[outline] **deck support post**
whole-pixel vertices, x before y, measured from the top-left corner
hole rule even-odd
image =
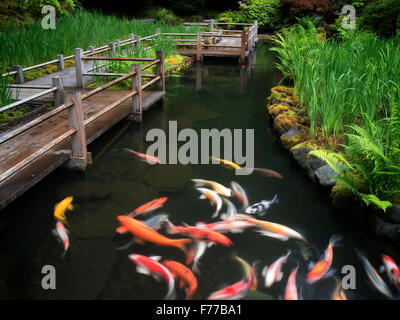
[[[202,55],[201,57],[202,37],[201,30],[198,30],[197,33],[197,39],[196,56],[196,61],[201,61]]]
[[[135,38],[134,34],[129,34],[129,38],[131,43],[132,43],[132,48],[134,48],[134,42]]]
[[[57,65],[57,71],[61,71],[64,70],[64,56],[61,54],[59,54],[56,56],[58,60]]]
[[[246,42],[246,32],[247,31],[243,30],[241,38],[241,53],[239,63],[242,65],[246,64],[245,63],[245,58]]]
[[[64,104],[64,90],[62,82],[62,79],[58,76],[52,78],[52,83],[53,87],[57,87],[57,89],[58,90],[54,91],[54,105],[55,107],[59,107],[60,105]]]
[[[25,82],[24,79],[23,69],[21,65],[16,65],[14,68],[15,71],[17,71],[17,75],[16,73],[15,78],[16,83],[21,84],[23,84]]]
[[[196,62],[196,90],[199,91],[201,90],[201,86],[202,74],[201,70],[202,71],[200,62]]]
[[[165,77],[164,58],[164,51],[160,50],[156,52],[156,58],[160,60],[161,61],[157,64],[156,71],[156,75],[161,77],[162,78],[158,81],[157,82],[156,86],[157,90],[165,92]]]
[[[136,91],[137,93],[136,94],[132,96],[132,108],[130,113],[127,117],[128,121],[137,122],[141,122],[142,120],[142,111],[143,107],[142,102],[143,104],[142,97],[142,89],[141,68],[141,64],[137,63],[131,65],[131,71],[136,71],[136,72],[132,77],[132,91]]]
[[[83,73],[85,72],[84,67],[84,63],[82,59],[83,53],[83,49],[79,48],[76,48],[75,51],[75,61],[76,81],[76,86],[79,88],[83,88],[84,86],[84,80]]]
[[[68,115],[69,119],[69,127],[78,130],[71,137],[72,150],[71,155],[71,159],[66,163],[66,167],[73,170],[83,171],[91,161],[90,160],[91,156],[87,151],[86,140],[86,136],[84,122],[84,117],[83,113],[81,95],[80,91],[74,91],[72,92],[68,92],[67,96],[67,100],[70,101],[72,100],[73,104],[69,109]]]

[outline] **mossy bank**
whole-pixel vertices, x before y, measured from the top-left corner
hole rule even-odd
[[[321,187],[331,199],[333,205],[338,208],[345,214],[352,214],[351,220],[355,221],[358,226],[363,227],[372,234],[381,238],[389,239],[394,242],[397,246],[400,246],[400,206],[396,203],[385,211],[375,209],[371,206],[367,206],[360,200],[345,186],[332,180],[338,175],[326,162],[308,153],[313,150],[332,150],[342,152],[340,145],[318,136],[313,136],[309,135],[309,126],[310,122],[305,107],[300,105],[293,88],[279,85],[271,89],[271,94],[268,99],[267,111],[270,119],[283,148],[287,150],[295,161],[306,173],[310,179],[321,186]]]

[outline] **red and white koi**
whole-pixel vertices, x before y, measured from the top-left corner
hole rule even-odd
[[[296,283],[296,276],[298,271],[298,267],[296,267],[291,273],[289,277],[285,291],[284,298],[284,300],[299,300],[297,288]]]
[[[153,164],[160,163],[161,161],[161,160],[153,156],[142,153],[126,148],[125,149],[125,150],[131,153],[140,158],[140,160],[148,162],[149,164]]]
[[[280,281],[282,279],[283,275],[282,271],[281,271],[283,264],[287,262],[288,258],[291,253],[290,249],[287,254],[281,257],[274,262],[269,266],[265,266],[263,270],[262,271],[262,275],[265,279],[265,287],[271,287],[273,283]]]
[[[232,181],[231,184],[232,189],[235,196],[239,199],[242,204],[242,210],[244,210],[248,208],[249,206],[249,201],[246,193],[244,189],[236,182]]]
[[[58,221],[56,224],[56,229],[52,232],[57,236],[58,236],[61,241],[62,242],[64,247],[64,251],[63,255],[64,257],[70,245],[69,240],[68,232],[69,234],[69,232],[61,221]]]
[[[175,298],[175,281],[174,277],[167,267],[157,261],[162,258],[158,256],[154,256],[148,257],[143,255],[137,254],[132,254],[128,256],[130,260],[134,262],[137,266],[136,268],[137,272],[147,275],[151,275],[157,280],[163,279],[167,282],[168,290],[167,295],[163,298],[166,300],[170,300]]]
[[[331,276],[333,272],[329,272],[331,267],[333,259],[333,248],[336,242],[338,242],[342,237],[335,235],[330,238],[329,243],[325,251],[323,258],[314,265],[311,262],[309,266],[309,271],[307,275],[307,282],[311,284],[314,283],[324,277],[326,278]]]
[[[226,232],[236,233],[240,233],[244,231],[244,229],[245,229],[256,226],[253,222],[244,220],[228,220],[226,221],[220,221],[215,223],[207,224],[205,224],[199,223],[195,225],[200,228],[204,228],[215,231],[223,233]]]
[[[254,274],[254,268],[252,268],[253,271],[252,271],[250,276],[247,280],[243,279],[227,287],[217,291],[211,294],[207,299],[210,300],[238,300],[243,298],[246,294],[252,285],[254,281],[253,278]]]
[[[381,258],[383,262],[383,268],[386,272],[388,277],[393,285],[395,285],[398,290],[400,291],[400,270],[399,268],[392,258],[386,255],[381,255]]]

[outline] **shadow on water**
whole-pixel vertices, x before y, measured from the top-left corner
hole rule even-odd
[[[334,249],[333,266],[340,272],[343,265],[350,264],[361,270],[359,262],[352,251],[352,247],[364,248],[375,267],[379,266],[379,255],[385,248],[385,244],[369,238],[365,233],[357,231],[343,215],[332,207],[327,196],[301,172],[282,148],[271,130],[266,111],[267,98],[271,87],[278,83],[280,76],[275,67],[276,60],[266,44],[259,44],[254,59],[243,69],[234,62],[210,61],[192,66],[182,77],[171,79],[166,86],[167,95],[164,106],[145,113],[143,124],[132,124],[122,121],[89,146],[94,162],[83,174],[58,169],[2,211],[0,223],[0,298],[18,299],[160,299],[166,294],[166,287],[150,277],[137,273],[134,265],[126,256],[134,252],[146,255],[160,255],[183,262],[185,255],[174,248],[135,244],[125,250],[115,250],[130,239],[115,233],[117,215],[130,212],[141,204],[160,196],[170,197],[163,208],[175,224],[183,222],[193,224],[198,221],[210,222],[213,210],[207,201],[201,200],[190,179],[195,178],[214,180],[228,186],[233,179],[244,187],[252,203],[278,195],[280,203],[271,207],[264,219],[287,225],[303,233],[312,245],[308,247],[291,240],[284,242],[262,236],[251,230],[229,236],[235,245],[231,248],[213,247],[207,250],[201,261],[201,272],[198,291],[195,297],[204,299],[212,292],[241,279],[243,275],[240,265],[231,257],[234,253],[249,262],[261,260],[258,276],[259,290],[247,297],[251,299],[271,299],[282,295],[290,272],[301,260],[298,285],[306,299],[329,299],[335,286],[334,279],[323,280],[312,286],[304,285],[304,279],[308,260],[318,260],[333,233],[344,235],[343,246]],[[248,176],[235,176],[234,172],[218,165],[160,165],[152,166],[138,160],[122,149],[129,148],[144,152],[151,143],[146,141],[146,133],[153,128],[168,130],[170,121],[177,121],[178,129],[255,129],[255,166],[274,169],[286,178],[279,180],[253,174]],[[54,228],[53,211],[54,204],[70,194],[74,196],[74,210],[67,213],[71,233],[70,238],[71,244],[65,259],[61,259],[62,247],[50,231]],[[262,268],[287,252],[289,247],[296,253],[283,268],[284,276],[281,282],[268,289],[264,287],[260,274]],[[357,273],[357,290],[348,293],[349,297],[357,299],[366,298],[381,299],[379,295],[367,285],[365,275],[363,271]],[[43,275],[41,271],[44,265],[54,265],[57,273],[56,290],[42,290],[41,283]],[[179,290],[179,298],[184,298],[184,292]]]

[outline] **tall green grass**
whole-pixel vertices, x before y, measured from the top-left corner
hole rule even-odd
[[[154,34],[157,28],[161,28],[161,32],[195,32],[197,28],[158,22],[150,24],[139,20],[123,18],[118,18],[114,16],[104,15],[98,12],[91,12],[80,9],[70,16],[61,17],[57,17],[55,30],[49,29],[43,29],[40,21],[26,27],[13,27],[0,29],[0,60],[4,68],[9,70],[15,65],[19,64],[24,66],[28,66],[55,59],[57,54],[71,55],[77,47],[87,49],[88,46],[101,46],[117,39],[123,40],[128,38],[128,35],[132,33],[143,37]]]
[[[272,50],[276,51],[280,60],[278,67],[285,76],[293,79],[295,90],[299,97],[300,103],[305,105],[310,121],[310,135],[321,134],[335,139],[345,136],[344,154],[325,150],[316,150],[309,153],[325,160],[338,174],[336,180],[345,186],[368,205],[373,205],[385,211],[400,195],[400,35],[388,40],[379,40],[372,34],[355,31],[342,32],[340,41],[323,41],[318,31],[313,25],[301,23],[278,37]]]
[[[321,133],[328,136],[336,136],[344,133],[347,125],[358,123],[369,124],[365,117],[374,120],[390,114],[389,101],[393,101],[396,93],[400,88],[400,36],[386,41],[377,39],[373,34],[354,32],[345,33],[340,43],[333,41],[326,42],[318,40],[319,36],[315,27],[308,28],[298,25],[282,35],[275,42],[276,46],[273,50],[277,51],[280,59],[279,67],[283,74],[293,78],[295,85],[295,90],[299,96],[300,102],[307,106],[308,113],[311,125],[311,134]]]

